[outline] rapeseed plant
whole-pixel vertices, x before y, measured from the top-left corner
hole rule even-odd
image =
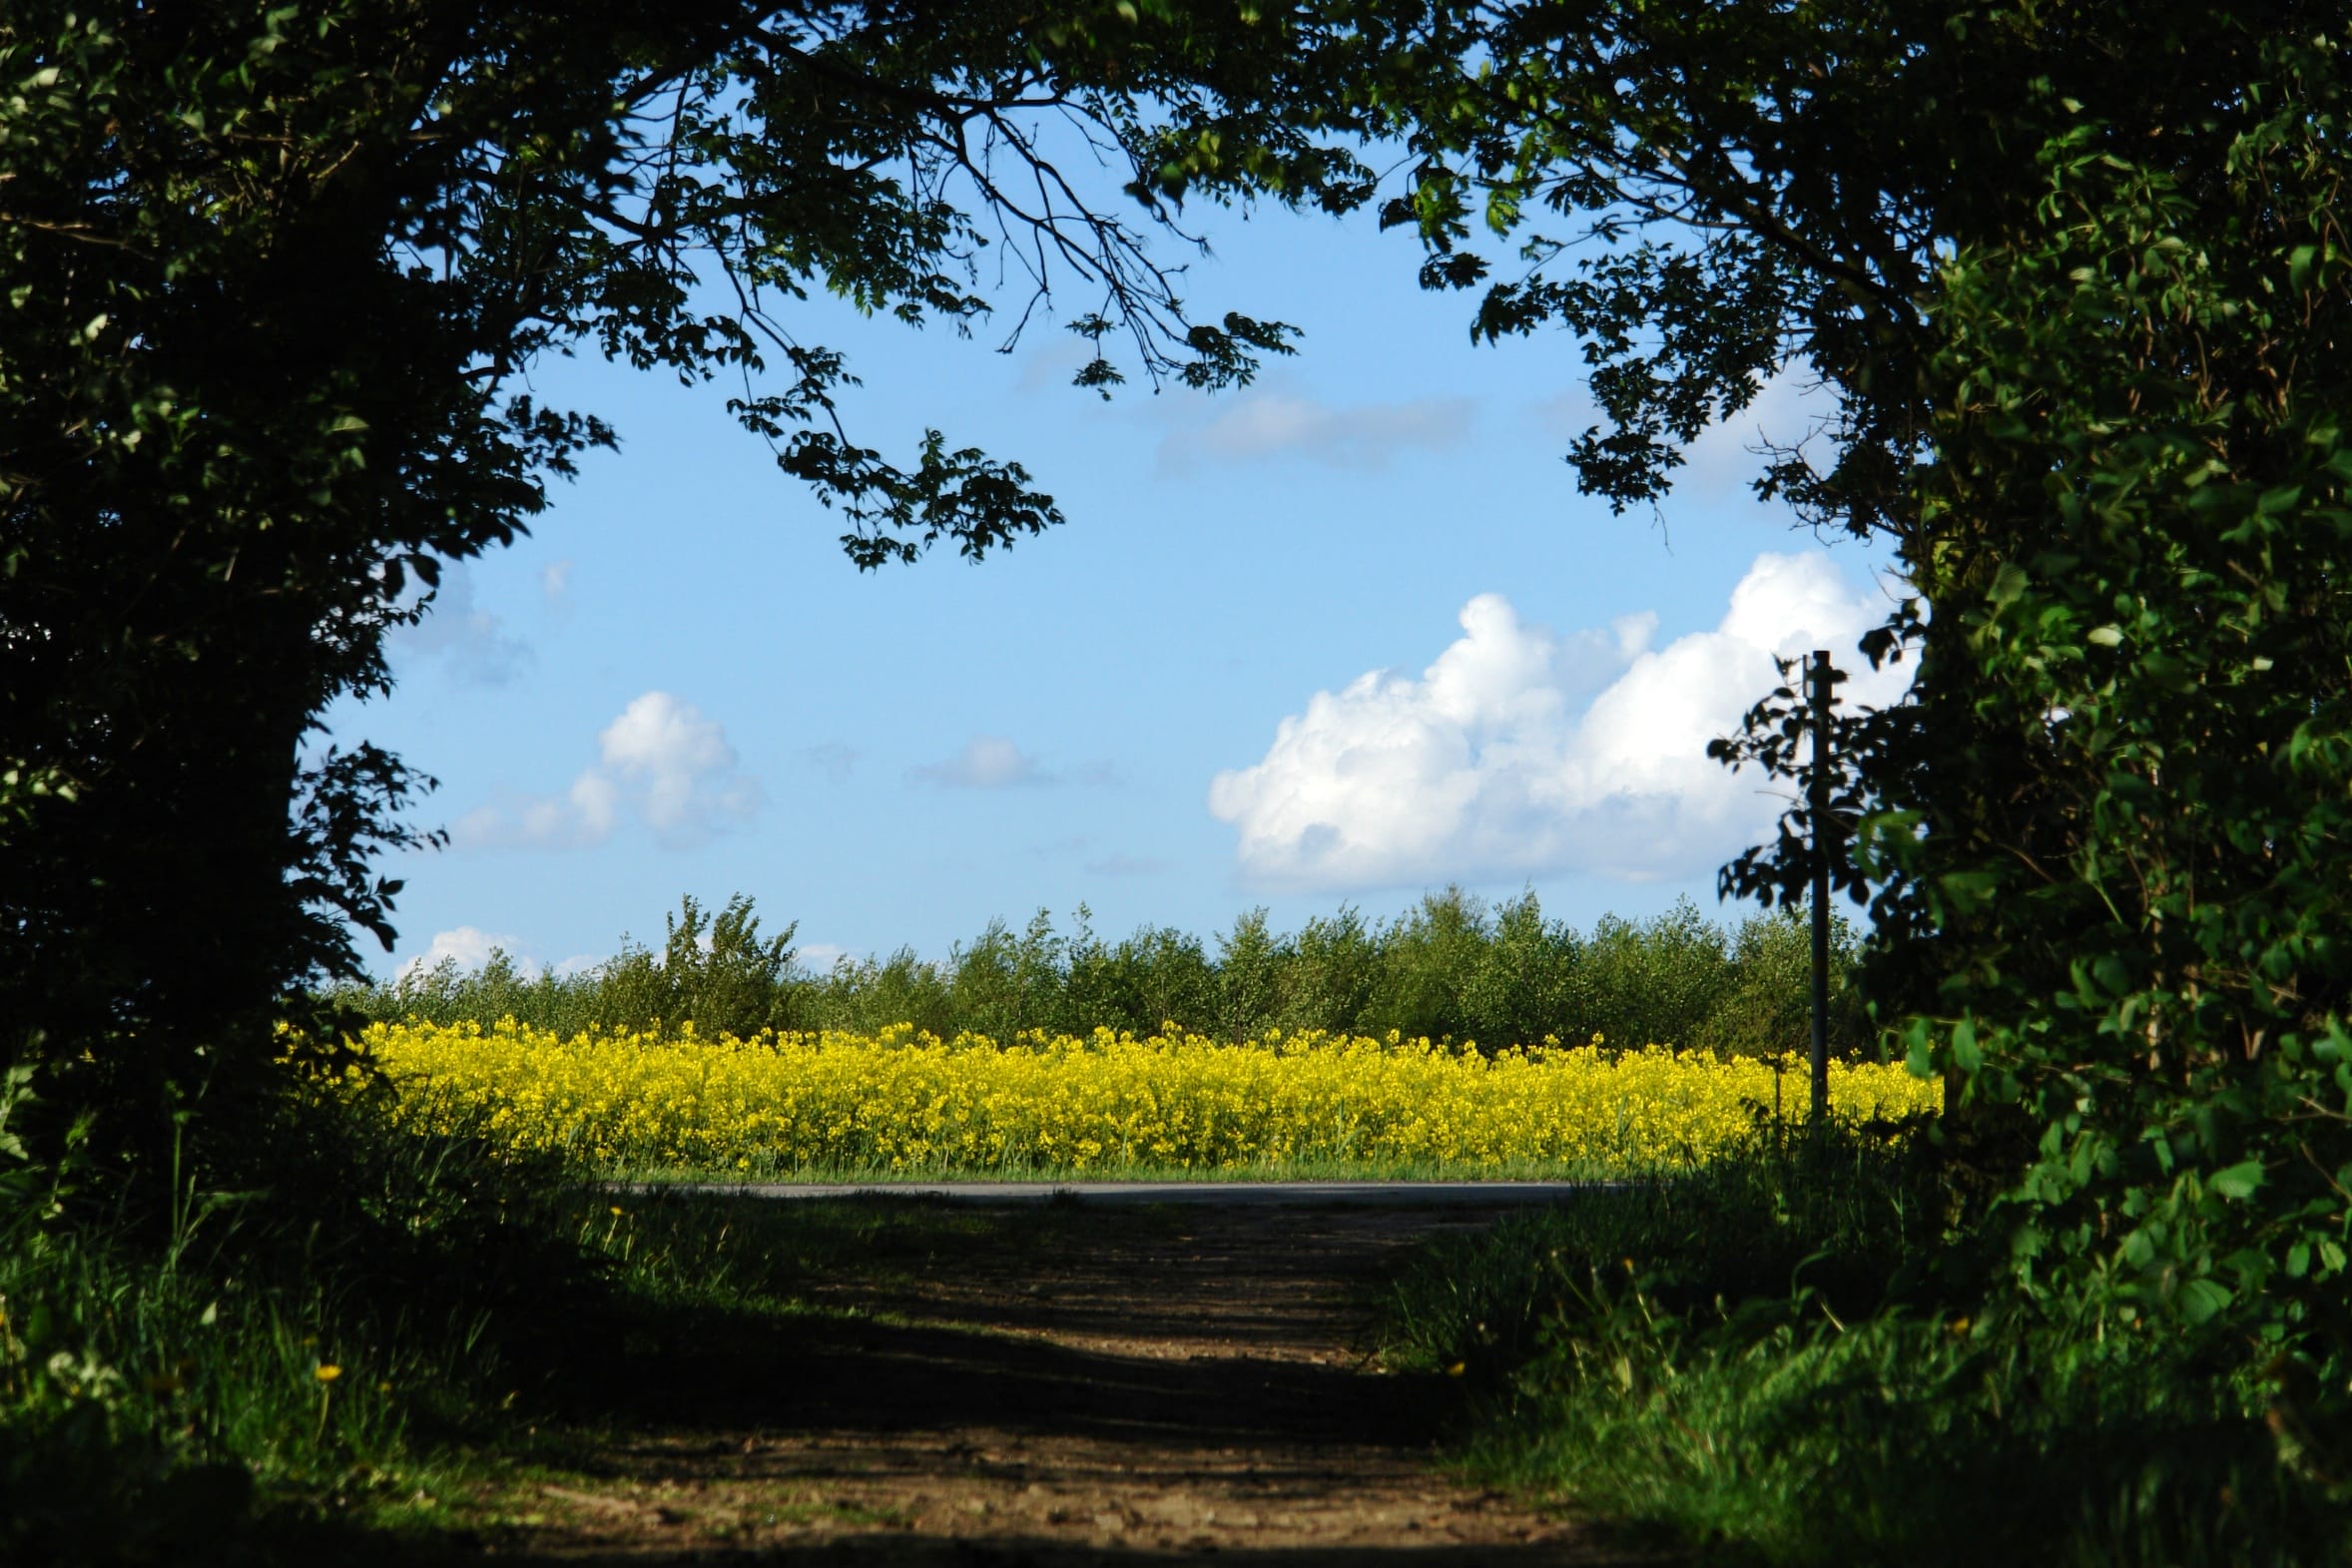
[[[371,1025],[361,1043],[400,1089],[401,1117],[421,1131],[462,1125],[527,1150],[565,1150],[599,1167],[790,1175],[855,1171],[886,1174],[1216,1172],[1351,1168],[1477,1173],[1547,1170],[1590,1174],[1693,1166],[1750,1132],[1758,1115],[1800,1119],[1810,1111],[1799,1074],[1782,1083],[1771,1064],[1654,1047],[1630,1052],[1549,1044],[1491,1052],[1391,1035],[1387,1039],[1276,1030],[1239,1045],[1168,1026],[1148,1037],[1102,1029],[1087,1037],[1025,1032],[1004,1043],[970,1033],[946,1039],[898,1025],[871,1034],[831,1031],[709,1038],[684,1025],[675,1035],[587,1032],[567,1036],[506,1023]],[[1833,1065],[1831,1110],[1848,1119],[1904,1117],[1939,1108],[1940,1085],[1913,1079],[1899,1066]]]

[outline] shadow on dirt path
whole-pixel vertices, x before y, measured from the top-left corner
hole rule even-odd
[[[1060,1215],[1042,1246],[959,1252],[863,1281],[836,1276],[808,1291],[808,1316],[698,1320],[659,1342],[635,1342],[600,1395],[595,1430],[553,1480],[530,1481],[504,1499],[504,1524],[482,1544],[502,1561],[633,1564],[1125,1565],[1203,1558],[1247,1564],[1524,1565],[1659,1561],[1606,1547],[1588,1529],[1437,1474],[1435,1444],[1457,1399],[1447,1378],[1386,1374],[1367,1360],[1368,1289],[1400,1246],[1489,1219],[1439,1210],[1194,1210]]]

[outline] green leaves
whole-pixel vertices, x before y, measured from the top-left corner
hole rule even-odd
[[[2231,1306],[2234,1298],[2226,1288],[2209,1279],[2200,1278],[2188,1281],[2181,1286],[2175,1298],[2175,1307],[2182,1320],[2191,1326],[2201,1326]]]
[[[542,355],[584,347],[691,381],[742,375],[735,416],[851,523],[842,544],[861,567],[911,559],[943,543],[975,559],[1059,522],[1055,501],[1023,468],[932,430],[900,457],[855,438],[834,395],[855,379],[839,355],[797,338],[796,309],[822,291],[907,323],[1025,319],[1075,288],[1097,353],[1081,381],[1241,385],[1296,333],[1239,311],[1196,321],[1174,288],[1177,237],[1151,177],[1162,131],[1216,120],[1222,166],[1304,195],[1351,190],[1362,168],[1261,115],[1225,126],[1212,81],[1287,71],[1303,21],[1154,4],[954,5],[914,29],[890,6],[607,8],[434,0],[231,0],[161,22],[138,0],[25,0],[0,25],[0,1068],[41,1029],[71,1070],[53,1092],[88,1105],[156,1107],[169,1084],[209,1082],[229,1101],[275,1072],[268,1022],[300,986],[356,967],[355,930],[388,942],[396,883],[369,872],[371,854],[436,841],[401,818],[430,783],[374,748],[309,742],[337,699],[387,690],[384,632],[417,617],[437,566],[514,540],[584,453],[618,440],[592,413],[546,407],[514,386]],[[1037,137],[1076,122],[1113,167],[1095,186],[1053,164]],[[1010,298],[983,297],[981,253],[1018,255]],[[147,1112],[119,1117],[129,1142],[165,1136]]]
[[[2242,1201],[2253,1197],[2262,1184],[2264,1173],[2260,1160],[2248,1160],[2211,1174],[2206,1180],[2207,1189],[2226,1200]]]
[[[1971,1019],[1963,1018],[1952,1029],[1949,1047],[1952,1064],[1964,1074],[1974,1075],[1982,1068],[1984,1059],[1975,1022]]]
[[[1803,454],[1776,454],[1762,491],[1816,526],[1876,535],[1899,553],[1911,595],[1863,651],[1917,670],[1909,703],[1839,719],[1836,816],[1852,849],[1842,885],[1871,902],[1874,937],[1862,984],[1915,1071],[1959,1074],[1971,1087],[1949,1130],[2034,1244],[2016,1268],[2049,1303],[2287,1346],[2352,1371],[2309,1327],[2352,1311],[2339,1260],[2352,1207],[2352,1079],[2339,1050],[2351,999],[2352,854],[2352,457],[2342,431],[2352,284],[2336,236],[2352,88],[2338,53],[2273,20],[2161,0],[2121,10],[2003,8],[1966,19],[1875,5],[1810,7],[1798,15],[1696,7],[1497,8],[1465,46],[1383,80],[1412,127],[1413,179],[1384,215],[1420,232],[1430,286],[1484,288],[1473,331],[1487,339],[1564,325],[1578,335],[1599,416],[1568,453],[1583,486],[1625,505],[1666,495],[1688,440],[1795,358],[1822,376],[1838,411]],[[1785,683],[1712,756],[1801,783],[1800,698]],[[1725,892],[1787,900],[1810,869],[1811,825],[1799,813],[1722,873]],[[1472,210],[1522,252],[1490,280]],[[1586,225],[1577,245],[1528,237],[1543,210]]]

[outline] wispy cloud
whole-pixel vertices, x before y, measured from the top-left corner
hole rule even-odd
[[[1765,469],[1767,449],[1802,447],[1834,408],[1834,396],[1820,388],[1809,365],[1791,366],[1760,386],[1751,402],[1740,412],[1709,424],[1683,452],[1684,464],[1673,472],[1675,496],[1712,498],[1745,494]],[[1588,392],[1579,387],[1535,404],[1530,412],[1546,438],[1565,446],[1594,426],[1607,424]]]
[[[497,687],[511,682],[531,660],[530,648],[506,632],[499,618],[477,604],[471,571],[463,562],[453,562],[441,567],[439,584],[422,619],[417,624],[394,627],[385,638],[392,659],[438,659],[453,678],[470,685]]]
[[[1070,391],[1075,374],[1094,358],[1094,349],[1087,343],[1068,336],[1049,341],[1023,355],[1015,386],[1017,391],[1027,395],[1048,390]]]
[[[828,742],[803,750],[802,757],[809,765],[825,775],[828,780],[835,783],[846,781],[852,774],[863,753],[839,742]]]
[[[536,975],[544,966],[536,955],[536,949],[517,936],[491,933],[469,924],[434,933],[426,950],[401,962],[394,975],[399,982],[432,970],[444,961],[453,961],[460,971],[478,970],[496,952],[503,952],[522,973]],[[550,966],[558,977],[568,977],[595,967],[605,959],[593,954],[573,954]]]
[[[570,848],[593,845],[609,839],[625,817],[642,821],[664,847],[688,847],[750,821],[764,800],[758,780],[744,772],[722,726],[672,694],[656,691],[638,697],[598,735],[598,758],[560,794],[526,794],[476,808],[451,828],[452,843],[461,848],[504,847]]]
[[[1427,398],[1398,403],[1338,406],[1293,393],[1266,391],[1242,396],[1199,427],[1171,432],[1160,441],[1157,457],[1163,470],[1182,471],[1210,464],[1291,459],[1350,469],[1379,468],[1400,452],[1448,450],[1467,442],[1474,408],[1467,398]]]
[[[992,736],[975,736],[954,756],[937,763],[917,766],[908,771],[909,782],[945,787],[995,789],[1040,785],[1057,782],[1057,777],[1008,739]]]
[[[1085,870],[1093,874],[1111,877],[1135,877],[1157,875],[1169,869],[1168,863],[1155,857],[1116,854],[1086,863]]]
[[[1051,767],[1004,737],[976,735],[953,757],[907,769],[906,778],[910,784],[952,788],[991,789],[1075,785],[1096,788],[1123,788],[1127,777],[1116,763],[1102,759],[1067,768]]]

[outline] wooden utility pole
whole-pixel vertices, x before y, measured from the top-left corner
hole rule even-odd
[[[1830,825],[1831,773],[1830,756],[1832,693],[1831,655],[1827,650],[1813,651],[1809,670],[1812,728],[1812,761],[1808,804],[1813,854],[1811,901],[1811,1117],[1816,1125],[1824,1124],[1828,1110],[1828,994],[1830,866],[1834,840]]]

